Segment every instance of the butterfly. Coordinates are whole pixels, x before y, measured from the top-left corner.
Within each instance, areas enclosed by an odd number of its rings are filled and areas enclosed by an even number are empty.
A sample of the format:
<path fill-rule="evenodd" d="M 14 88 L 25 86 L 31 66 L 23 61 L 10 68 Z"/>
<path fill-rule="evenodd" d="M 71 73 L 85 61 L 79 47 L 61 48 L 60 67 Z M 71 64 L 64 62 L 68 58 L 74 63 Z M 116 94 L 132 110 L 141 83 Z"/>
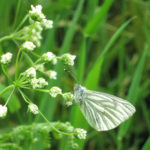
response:
<path fill-rule="evenodd" d="M 89 90 L 82 86 L 78 84 L 75 84 L 74 89 L 74 99 L 77 104 L 79 104 L 81 111 L 89 124 L 92 127 L 96 130 L 99 131 L 105 131 L 110 130 L 116 127 L 133 115 L 135 111 L 136 111 L 134 106 L 126 100 L 120 98 L 109 94 L 95 91 Z"/>

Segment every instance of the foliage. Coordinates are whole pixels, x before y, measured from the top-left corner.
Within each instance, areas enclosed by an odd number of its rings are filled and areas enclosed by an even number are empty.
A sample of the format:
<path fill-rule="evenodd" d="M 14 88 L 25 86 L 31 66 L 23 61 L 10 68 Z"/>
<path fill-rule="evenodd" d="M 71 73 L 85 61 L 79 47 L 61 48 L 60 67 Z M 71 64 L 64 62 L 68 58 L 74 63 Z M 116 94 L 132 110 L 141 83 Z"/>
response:
<path fill-rule="evenodd" d="M 52 121 L 60 120 L 61 125 L 66 120 L 72 124 L 74 128 L 85 128 L 88 132 L 86 140 L 81 140 L 75 139 L 74 147 L 80 150 L 84 149 L 89 150 L 137 150 L 141 149 L 145 150 L 149 150 L 150 145 L 149 138 L 150 131 L 149 88 L 150 84 L 149 73 L 150 65 L 149 61 L 150 55 L 149 50 L 150 46 L 149 17 L 150 9 L 149 11 L 150 2 L 147 0 L 106 0 L 101 1 L 95 0 L 61 0 L 57 1 L 43 0 L 34 0 L 26 1 L 16 0 L 10 1 L 0 0 L 0 34 L 1 38 L 11 35 L 19 24 L 30 8 L 31 4 L 35 5 L 40 4 L 43 6 L 43 11 L 47 18 L 54 21 L 52 30 L 46 30 L 42 32 L 41 46 L 36 49 L 36 54 L 33 52 L 25 54 L 19 68 L 19 73 L 23 72 L 32 65 L 29 57 L 35 62 L 37 58 L 48 51 L 54 52 L 57 56 L 61 56 L 65 53 L 70 53 L 76 56 L 75 67 L 71 68 L 65 65 L 60 61 L 55 65 L 51 69 L 57 72 L 57 80 L 51 80 L 44 76 L 49 84 L 47 87 L 48 91 L 52 87 L 56 86 L 61 88 L 63 92 L 73 91 L 73 86 L 75 82 L 63 69 L 71 70 L 79 83 L 92 90 L 100 91 L 119 96 L 130 101 L 136 108 L 136 112 L 132 118 L 116 129 L 106 132 L 97 132 L 91 129 L 82 115 L 78 106 L 74 104 L 69 108 L 64 105 L 63 97 L 59 96 L 55 99 L 51 97 L 47 93 L 24 89 L 23 92 L 33 103 L 37 105 L 39 109 L 49 122 L 53 125 Z M 5 144 L 9 147 L 19 148 L 19 145 L 10 141 L 12 140 L 7 140 L 7 135 L 14 133 L 15 129 L 18 129 L 21 124 L 30 124 L 22 126 L 26 128 L 33 127 L 36 129 L 42 130 L 41 124 L 45 124 L 41 115 L 32 116 L 27 110 L 27 106 L 23 103 L 20 93 L 15 91 L 8 103 L 8 112 L 6 117 L 0 120 L 0 137 L 4 137 L 0 145 Z M 7 66 L 3 65 L 0 69 L 0 92 L 10 84 L 9 78 L 2 73 L 2 69 L 8 70 L 8 75 L 11 79 L 15 79 L 15 67 L 14 62 L 19 48 L 23 42 L 21 38 L 10 40 L 6 40 L 0 43 L 0 55 L 9 52 L 13 53 L 12 63 Z M 68 136 L 62 136 L 59 141 L 50 130 L 50 138 L 44 141 L 51 146 L 51 149 L 66 150 L 73 149 L 69 146 L 71 141 Z M 42 134 L 35 133 L 39 140 L 32 149 L 40 150 L 44 149 L 43 146 Z M 4 104 L 11 93 L 10 90 L 0 97 L 0 104 Z M 28 148 L 30 136 L 24 136 Z M 52 67 L 48 64 L 45 64 L 45 69 L 48 70 Z M 22 27 L 29 25 L 27 20 Z M 43 76 L 42 72 L 37 75 Z M 34 128 L 31 132 L 33 134 Z M 6 142 L 4 140 L 6 135 Z"/>

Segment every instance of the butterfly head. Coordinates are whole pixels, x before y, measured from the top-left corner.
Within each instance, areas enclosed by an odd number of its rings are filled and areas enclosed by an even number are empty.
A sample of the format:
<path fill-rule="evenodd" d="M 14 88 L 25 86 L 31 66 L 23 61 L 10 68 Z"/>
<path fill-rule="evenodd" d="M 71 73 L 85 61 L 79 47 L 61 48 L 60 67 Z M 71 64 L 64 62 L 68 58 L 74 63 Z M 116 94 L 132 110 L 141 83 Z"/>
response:
<path fill-rule="evenodd" d="M 85 95 L 85 92 L 86 88 L 78 84 L 75 84 L 74 89 L 74 101 L 75 99 L 76 103 L 81 104 L 83 99 Z"/>

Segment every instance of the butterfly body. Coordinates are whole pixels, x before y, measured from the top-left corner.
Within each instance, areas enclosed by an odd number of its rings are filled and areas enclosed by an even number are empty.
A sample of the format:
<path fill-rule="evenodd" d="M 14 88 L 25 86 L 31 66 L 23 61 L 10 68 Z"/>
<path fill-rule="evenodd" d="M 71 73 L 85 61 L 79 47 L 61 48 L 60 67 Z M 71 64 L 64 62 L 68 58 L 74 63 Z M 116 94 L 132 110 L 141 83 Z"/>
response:
<path fill-rule="evenodd" d="M 74 98 L 77 104 L 79 104 L 81 110 L 84 116 L 90 125 L 95 129 L 99 131 L 104 131 L 112 129 L 116 127 L 121 123 L 128 119 L 135 111 L 135 107 L 126 100 L 124 100 L 118 97 L 105 93 L 93 91 L 89 90 L 84 87 L 80 85 L 76 84 L 74 87 Z"/>

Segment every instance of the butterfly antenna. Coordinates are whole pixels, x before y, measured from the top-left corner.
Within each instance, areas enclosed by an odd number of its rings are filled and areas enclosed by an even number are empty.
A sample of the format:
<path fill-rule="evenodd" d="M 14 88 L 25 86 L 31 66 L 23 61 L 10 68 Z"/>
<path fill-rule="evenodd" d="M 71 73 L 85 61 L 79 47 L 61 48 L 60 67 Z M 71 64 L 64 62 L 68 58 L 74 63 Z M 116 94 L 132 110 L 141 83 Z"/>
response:
<path fill-rule="evenodd" d="M 76 83 L 78 83 L 77 80 L 77 79 L 73 73 L 71 73 L 73 72 L 66 69 L 63 70 L 68 73 L 73 79 L 74 81 L 75 79 Z"/>

